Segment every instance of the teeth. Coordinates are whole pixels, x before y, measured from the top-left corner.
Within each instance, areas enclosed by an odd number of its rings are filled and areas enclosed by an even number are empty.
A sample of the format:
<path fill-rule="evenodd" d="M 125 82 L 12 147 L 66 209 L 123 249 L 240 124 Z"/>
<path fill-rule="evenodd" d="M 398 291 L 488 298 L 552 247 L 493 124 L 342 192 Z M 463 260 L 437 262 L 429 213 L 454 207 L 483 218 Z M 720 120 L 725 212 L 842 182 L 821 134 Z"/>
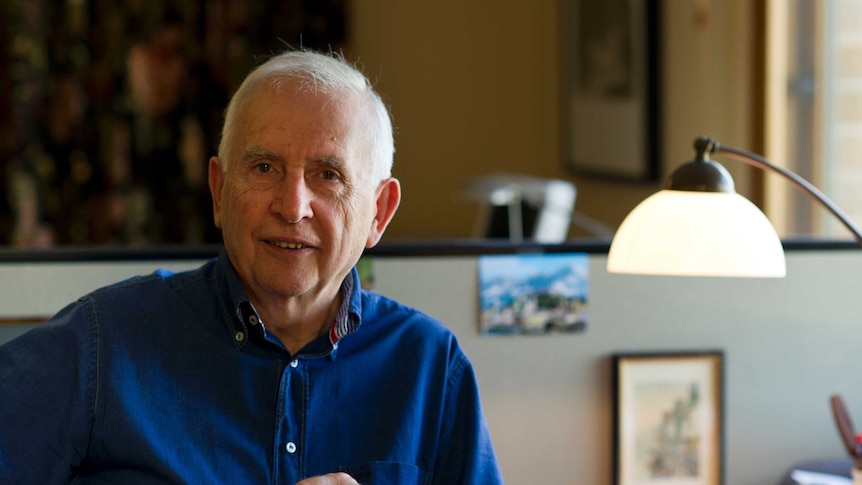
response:
<path fill-rule="evenodd" d="M 277 242 L 272 243 L 278 247 L 285 249 L 300 249 L 304 247 L 301 243 L 297 243 L 283 242 L 277 241 Z"/>

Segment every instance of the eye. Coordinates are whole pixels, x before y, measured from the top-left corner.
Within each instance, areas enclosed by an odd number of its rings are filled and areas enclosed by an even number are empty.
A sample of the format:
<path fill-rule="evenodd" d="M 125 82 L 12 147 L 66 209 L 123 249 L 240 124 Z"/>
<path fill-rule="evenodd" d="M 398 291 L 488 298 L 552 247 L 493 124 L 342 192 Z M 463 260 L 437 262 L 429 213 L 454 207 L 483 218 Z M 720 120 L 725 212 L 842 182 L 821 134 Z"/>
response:
<path fill-rule="evenodd" d="M 258 164 L 254 166 L 254 169 L 261 173 L 267 173 L 271 171 L 272 169 L 272 165 L 268 163 L 263 162 Z"/>
<path fill-rule="evenodd" d="M 339 178 L 339 174 L 335 171 L 331 170 L 324 170 L 321 175 L 326 180 L 335 180 Z"/>

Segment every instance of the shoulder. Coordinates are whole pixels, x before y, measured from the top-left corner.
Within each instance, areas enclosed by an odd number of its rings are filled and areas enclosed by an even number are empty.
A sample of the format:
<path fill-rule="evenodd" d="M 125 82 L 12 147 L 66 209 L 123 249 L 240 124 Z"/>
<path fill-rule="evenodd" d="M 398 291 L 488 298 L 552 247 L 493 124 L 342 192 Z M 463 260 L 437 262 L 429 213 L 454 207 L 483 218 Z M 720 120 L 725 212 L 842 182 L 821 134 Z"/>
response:
<path fill-rule="evenodd" d="M 422 311 L 377 293 L 368 291 L 362 289 L 362 324 L 379 325 L 390 325 L 395 324 L 409 327 L 418 332 L 434 335 L 447 336 L 452 336 L 452 331 L 436 318 Z"/>
<path fill-rule="evenodd" d="M 362 301 L 361 324 L 358 333 L 377 340 L 393 340 L 398 342 L 401 347 L 406 346 L 417 351 L 432 351 L 436 353 L 448 355 L 450 361 L 460 360 L 463 356 L 456 337 L 452 330 L 438 319 L 420 310 L 374 292 L 362 290 Z"/>
<path fill-rule="evenodd" d="M 84 310 L 104 332 L 110 327 L 121 333 L 122 329 L 137 328 L 142 331 L 146 328 L 156 329 L 178 322 L 189 322 L 201 319 L 213 319 L 217 308 L 216 297 L 207 269 L 208 263 L 198 269 L 180 272 L 159 269 L 150 274 L 135 276 L 95 290 L 82 297 L 70 307 Z"/>
<path fill-rule="evenodd" d="M 165 269 L 158 269 L 147 275 L 134 276 L 100 288 L 84 296 L 81 300 L 89 300 L 98 303 L 127 299 L 131 299 L 140 303 L 146 299 L 175 293 L 210 280 L 212 263 L 207 263 L 199 268 L 187 271 L 177 272 Z"/>

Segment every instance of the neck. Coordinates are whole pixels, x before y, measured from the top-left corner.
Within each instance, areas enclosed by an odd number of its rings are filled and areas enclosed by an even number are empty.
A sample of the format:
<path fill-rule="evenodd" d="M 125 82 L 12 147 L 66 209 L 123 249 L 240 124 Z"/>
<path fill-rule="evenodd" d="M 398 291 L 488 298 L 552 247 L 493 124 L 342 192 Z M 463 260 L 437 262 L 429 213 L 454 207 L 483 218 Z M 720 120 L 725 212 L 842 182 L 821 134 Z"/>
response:
<path fill-rule="evenodd" d="M 328 303 L 317 303 L 307 304 L 291 299 L 285 301 L 283 305 L 265 305 L 258 310 L 267 330 L 275 335 L 292 355 L 296 354 L 306 345 L 331 329 L 337 315 L 342 300 L 340 291 L 331 299 L 327 299 Z"/>

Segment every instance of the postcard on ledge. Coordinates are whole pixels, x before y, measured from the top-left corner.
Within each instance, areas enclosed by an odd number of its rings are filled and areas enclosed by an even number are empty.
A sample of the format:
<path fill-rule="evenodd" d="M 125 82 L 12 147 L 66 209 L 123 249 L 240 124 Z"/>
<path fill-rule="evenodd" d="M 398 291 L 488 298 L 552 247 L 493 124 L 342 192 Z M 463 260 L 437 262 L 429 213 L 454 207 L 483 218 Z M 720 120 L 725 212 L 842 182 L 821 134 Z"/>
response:
<path fill-rule="evenodd" d="M 560 254 L 488 255 L 479 257 L 480 315 L 480 333 L 498 335 L 563 333 L 582 332 L 585 328 L 588 316 L 589 262 L 587 253 Z"/>

